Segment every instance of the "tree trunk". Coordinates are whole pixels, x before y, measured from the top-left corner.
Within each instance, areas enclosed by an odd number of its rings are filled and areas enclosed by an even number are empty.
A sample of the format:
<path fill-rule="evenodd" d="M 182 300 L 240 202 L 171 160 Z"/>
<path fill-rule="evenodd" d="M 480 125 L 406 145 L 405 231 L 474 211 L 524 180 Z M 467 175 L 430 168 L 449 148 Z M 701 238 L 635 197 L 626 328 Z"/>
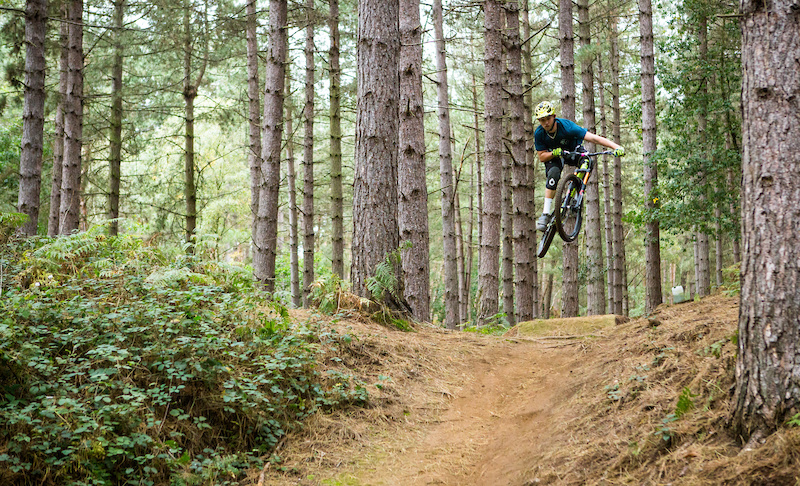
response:
<path fill-rule="evenodd" d="M 501 220 L 502 234 L 502 290 L 503 312 L 509 325 L 516 325 L 514 305 L 515 300 L 514 277 L 513 212 L 512 192 L 511 159 L 510 154 L 505 153 L 503 157 L 503 162 L 502 206 Z"/>
<path fill-rule="evenodd" d="M 305 52 L 306 65 L 305 76 L 305 103 L 303 112 L 304 118 L 304 158 L 303 209 L 303 286 L 302 291 L 303 305 L 307 307 L 311 289 L 315 277 L 314 264 L 315 242 L 314 219 L 314 184 L 315 180 L 314 171 L 314 98 L 315 64 L 314 56 L 315 0 L 306 0 L 306 29 Z"/>
<path fill-rule="evenodd" d="M 467 233 L 464 244 L 465 248 L 465 255 L 463 285 L 463 299 L 461 303 L 461 318 L 462 322 L 472 321 L 472 297 L 471 293 L 472 283 L 472 276 L 474 256 L 474 240 L 473 240 L 475 221 L 475 209 L 474 205 L 476 184 L 475 183 L 475 167 L 471 162 L 470 167 L 470 187 L 468 199 L 469 206 L 468 211 L 469 216 L 466 233 Z M 479 156 L 479 152 L 476 152 L 476 160 Z"/>
<path fill-rule="evenodd" d="M 468 291 L 466 285 L 465 262 L 466 258 L 465 249 L 462 209 L 460 199 L 460 194 L 456 185 L 454 196 L 455 231 L 457 262 L 457 280 L 458 296 L 459 324 L 467 320 L 467 308 L 466 304 L 469 298 Z M 463 158 L 462 160 L 462 169 L 463 167 Z"/>
<path fill-rule="evenodd" d="M 572 21 L 572 0 L 559 0 L 559 29 L 561 72 L 561 89 L 562 117 L 574 120 L 576 108 L 575 103 L 574 56 L 574 45 Z M 577 241 L 563 244 L 563 280 L 562 317 L 576 317 L 579 311 L 578 292 L 578 244 Z M 567 175 L 569 169 L 565 167 L 563 177 Z"/>
<path fill-rule="evenodd" d="M 285 124 L 287 164 L 287 181 L 289 201 L 289 236 L 290 258 L 290 284 L 292 303 L 295 307 L 300 307 L 302 303 L 302 294 L 300 286 L 298 243 L 299 225 L 297 198 L 297 188 L 294 149 L 294 131 L 293 127 L 294 115 L 294 106 L 292 97 L 290 68 L 286 67 L 285 98 L 284 102 L 285 110 Z"/>
<path fill-rule="evenodd" d="M 475 185 L 477 204 L 477 225 L 478 267 L 478 275 L 480 272 L 481 253 L 484 251 L 481 245 L 483 232 L 483 167 L 481 141 L 480 118 L 478 108 L 477 81 L 474 72 L 472 74 L 472 103 L 474 118 L 474 130 L 476 153 L 475 159 L 476 163 L 475 169 L 476 177 Z M 470 298 L 470 306 L 473 307 L 477 303 Z M 471 290 L 472 273 L 470 273 L 470 283 L 469 287 Z M 475 309 L 470 311 L 471 320 Z M 478 284 L 480 287 L 480 277 L 478 276 Z M 472 50 L 470 54 L 475 54 Z M 472 264 L 469 268 L 472 269 Z M 478 309 L 477 313 L 481 312 Z M 477 318 L 479 321 L 479 314 Z"/>
<path fill-rule="evenodd" d="M 614 179 L 613 184 L 613 235 L 614 265 L 612 269 L 614 284 L 613 308 L 612 313 L 618 315 L 625 315 L 623 302 L 627 284 L 625 276 L 625 260 L 624 229 L 622 221 L 622 161 L 620 157 L 615 157 L 613 164 Z M 621 114 L 619 88 L 619 52 L 617 28 L 617 19 L 612 15 L 610 22 L 610 38 L 611 50 L 610 54 L 611 70 L 611 82 L 613 123 L 612 127 L 614 142 L 621 144 Z"/>
<path fill-rule="evenodd" d="M 741 0 L 743 76 L 742 87 L 743 128 L 743 162 L 742 229 L 744 253 L 741 270 L 741 287 L 736 384 L 734 395 L 733 425 L 737 435 L 752 443 L 783 425 L 787 419 L 800 412 L 800 347 L 800 300 L 797 293 L 800 274 L 800 248 L 796 239 L 800 231 L 800 173 L 795 169 L 800 163 L 800 126 L 797 122 L 796 92 L 786 88 L 800 86 L 800 74 L 795 65 L 800 52 L 800 31 L 794 6 L 783 2 Z M 773 50 L 780 45 L 782 55 L 763 55 Z"/>
<path fill-rule="evenodd" d="M 399 190 L 398 213 L 401 241 L 410 241 L 411 247 L 403 251 L 402 260 L 406 299 L 410 306 L 416 319 L 423 321 L 430 321 L 430 286 L 429 241 L 425 152 L 423 91 L 422 86 L 422 48 L 419 0 L 399 0 L 400 27 L 399 76 L 400 88 L 399 123 L 398 186 Z M 447 283 L 448 269 L 456 277 L 455 259 L 456 255 L 451 212 L 449 224 L 444 218 L 444 237 Z M 448 199 L 442 197 L 442 207 L 452 208 L 452 196 Z M 454 329 L 458 316 L 456 310 L 455 321 L 446 320 L 447 326 Z M 438 74 L 440 84 L 444 73 L 446 87 L 446 71 Z M 439 137 L 446 137 L 449 148 L 449 131 Z M 457 289 L 453 287 L 455 302 L 457 306 Z M 451 254 L 447 254 L 448 245 L 452 245 Z M 453 269 L 447 267 L 451 258 Z M 442 126 L 440 109 L 440 131 Z"/>
<path fill-rule="evenodd" d="M 399 248 L 398 201 L 397 182 L 398 178 L 399 84 L 398 60 L 400 47 L 399 24 L 399 1 L 358 0 L 357 95 L 355 169 L 353 208 L 353 237 L 351 275 L 353 292 L 363 297 L 373 297 L 367 287 L 367 280 L 375 275 L 377 266 Z M 403 297 L 402 269 L 394 262 L 394 273 L 400 288 L 395 288 L 396 297 Z M 384 294 L 384 299 L 391 299 L 391 295 Z"/>
<path fill-rule="evenodd" d="M 531 205 L 530 188 L 528 181 L 528 163 L 526 145 L 526 110 L 524 96 L 525 88 L 522 71 L 522 50 L 520 34 L 519 7 L 517 0 L 511 0 L 506 5 L 506 17 L 508 41 L 508 50 L 509 92 L 512 170 L 513 210 L 513 242 L 515 262 L 515 294 L 517 302 L 518 321 L 527 321 L 534 317 L 534 289 L 536 285 L 536 259 L 534 255 L 534 246 L 531 242 L 536 233 L 532 216 L 534 213 Z"/>
<path fill-rule="evenodd" d="M 188 245 L 186 251 L 193 252 L 197 223 L 197 198 L 195 153 L 194 142 L 195 137 L 194 128 L 194 102 L 197 96 L 199 87 L 203 79 L 208 58 L 208 38 L 206 31 L 198 35 L 192 31 L 192 22 L 190 5 L 187 0 L 184 9 L 184 77 L 183 94 L 185 106 L 185 150 L 184 189 L 186 212 L 185 240 Z M 204 44 L 206 51 L 202 57 L 201 63 L 196 79 L 192 79 L 193 73 L 193 58 L 197 56 L 194 51 L 194 42 L 198 36 Z M 204 16 L 203 23 L 203 29 L 208 30 L 208 19 Z"/>
<path fill-rule="evenodd" d="M 59 221 L 59 234 L 66 235 L 79 229 L 80 215 L 80 189 L 82 148 L 83 98 L 83 64 L 84 66 L 82 20 L 83 0 L 71 0 L 67 8 L 68 12 L 67 17 L 69 24 L 67 64 L 68 68 L 66 94 L 64 105 L 64 147 L 61 195 Z"/>
<path fill-rule="evenodd" d="M 269 42 L 267 53 L 262 139 L 262 176 L 260 180 L 258 216 L 256 226 L 255 249 L 253 263 L 255 276 L 264 286 L 266 291 L 270 293 L 275 290 L 275 281 L 280 173 L 280 161 L 283 124 L 283 114 L 286 62 L 288 46 L 287 25 L 287 0 L 271 0 L 269 11 Z"/>
<path fill-rule="evenodd" d="M 522 37 L 525 41 L 522 48 L 523 67 L 522 84 L 525 94 L 523 98 L 524 107 L 525 157 L 526 171 L 524 185 L 528 199 L 527 206 L 531 215 L 537 214 L 535 207 L 535 182 L 537 178 L 535 174 L 537 163 L 534 139 L 532 80 L 533 67 L 531 58 L 532 48 L 529 39 L 531 35 L 529 9 L 529 0 L 523 0 L 522 19 Z M 529 231 L 527 244 L 531 253 L 530 271 L 532 304 L 532 318 L 540 317 L 540 291 L 538 269 L 538 258 L 534 257 L 538 242 L 538 233 L 531 218 L 531 227 Z"/>
<path fill-rule="evenodd" d="M 541 316 L 544 319 L 550 319 L 550 312 L 552 301 L 552 292 L 554 277 L 552 273 L 546 275 L 547 281 L 545 285 L 542 313 Z"/>
<path fill-rule="evenodd" d="M 433 20 L 436 51 L 437 91 L 439 142 L 438 146 L 441 194 L 442 229 L 444 265 L 444 284 L 445 324 L 448 329 L 455 329 L 461 320 L 459 305 L 459 299 L 456 250 L 454 190 L 454 181 L 452 164 L 451 135 L 448 86 L 448 80 L 445 44 L 443 30 L 443 13 L 441 0 L 433 0 Z"/>
<path fill-rule="evenodd" d="M 481 246 L 479 273 L 480 298 L 479 323 L 485 324 L 498 313 L 499 305 L 498 284 L 500 249 L 500 231 L 502 203 L 502 174 L 503 140 L 502 80 L 503 76 L 502 55 L 502 8 L 498 0 L 485 0 L 485 56 L 484 60 L 485 72 L 485 157 Z"/>
<path fill-rule="evenodd" d="M 475 219 L 477 220 L 478 256 L 478 265 L 480 265 L 480 254 L 482 251 L 480 244 L 482 235 L 483 207 L 483 172 L 481 140 L 480 119 L 478 110 L 477 81 L 474 72 L 472 74 L 472 100 L 475 146 L 475 165 L 471 184 L 474 182 L 470 198 L 474 193 L 477 203 L 477 207 L 473 204 L 472 199 L 470 204 L 471 210 L 475 207 L 477 215 L 476 219 L 471 213 L 471 222 Z M 472 298 L 471 292 L 473 277 L 473 256 L 475 243 L 473 241 L 473 229 L 470 225 L 470 250 L 468 270 L 467 288 L 469 289 L 469 320 L 473 319 L 475 301 Z"/>
<path fill-rule="evenodd" d="M 68 76 L 68 42 L 69 24 L 61 21 L 60 26 L 59 43 L 60 47 L 59 72 L 58 99 L 54 123 L 53 152 L 53 162 L 48 227 L 48 236 L 53 237 L 59 234 L 61 192 L 62 184 L 63 161 L 64 145 L 64 117 Z M 60 11 L 62 18 L 67 18 L 67 5 L 63 4 Z"/>
<path fill-rule="evenodd" d="M 249 142 L 248 163 L 250 170 L 251 202 L 251 233 L 254 238 L 256 234 L 256 224 L 258 212 L 259 193 L 262 177 L 261 156 L 262 146 L 260 130 L 261 131 L 259 66 L 257 28 L 256 0 L 248 0 L 246 7 L 247 17 L 246 36 L 247 52 L 248 102 Z"/>
<path fill-rule="evenodd" d="M 342 163 L 342 151 L 341 144 L 342 140 L 340 107 L 341 89 L 341 73 L 339 60 L 340 56 L 339 21 L 339 0 L 329 0 L 329 24 L 330 38 L 329 59 L 330 85 L 329 89 L 330 97 L 330 151 L 331 195 L 332 245 L 332 272 L 340 278 L 344 278 L 344 247 L 343 204 Z"/>
<path fill-rule="evenodd" d="M 655 74 L 651 0 L 639 0 L 639 19 L 641 39 L 641 74 L 642 96 L 642 126 L 644 161 L 644 187 L 645 206 L 650 214 L 659 207 L 658 196 L 657 166 L 651 159 L 657 147 L 655 101 Z M 662 302 L 660 258 L 660 224 L 657 219 L 651 218 L 646 222 L 645 237 L 645 256 L 646 266 L 645 289 L 645 312 L 649 314 Z"/>
<path fill-rule="evenodd" d="M 122 146 L 122 131 L 123 113 L 122 94 L 124 51 L 122 32 L 125 8 L 125 0 L 114 0 L 114 22 L 115 30 L 113 34 L 114 41 L 113 50 L 112 85 L 112 108 L 110 124 L 110 149 L 109 163 L 110 167 L 109 186 L 109 208 L 108 217 L 111 221 L 109 228 L 110 235 L 115 236 L 119 234 L 119 224 L 117 220 L 120 216 L 121 156 Z"/>
<path fill-rule="evenodd" d="M 603 267 L 602 234 L 601 226 L 598 176 L 596 168 L 595 173 L 590 179 L 586 191 L 586 261 L 589 271 L 587 287 L 588 294 L 587 305 L 587 315 L 605 314 L 605 285 Z M 591 48 L 589 13 L 589 0 L 578 0 L 579 32 L 581 49 L 585 52 L 581 62 L 581 72 L 583 91 L 583 122 L 586 129 L 593 133 L 597 133 L 595 116 L 593 58 L 587 56 Z M 595 150 L 593 144 L 586 144 L 586 148 L 591 151 Z"/>
<path fill-rule="evenodd" d="M 602 156 L 602 172 L 604 203 L 604 230 L 606 253 L 606 261 L 605 261 L 607 276 L 606 280 L 607 308 L 607 312 L 614 313 L 614 279 L 613 269 L 614 265 L 613 212 L 611 200 L 612 187 L 611 186 L 608 156 Z M 600 135 L 604 137 L 608 137 L 605 97 L 604 73 L 603 66 L 603 56 L 599 54 L 597 74 L 600 111 Z"/>
<path fill-rule="evenodd" d="M 698 90 L 699 97 L 698 118 L 698 146 L 704 153 L 703 158 L 708 156 L 707 138 L 708 110 L 708 86 L 703 69 L 708 60 L 707 23 L 706 17 L 700 12 L 698 23 L 698 33 L 699 55 L 701 67 Z M 696 281 L 698 285 L 698 294 L 702 297 L 710 294 L 709 236 L 701 228 L 695 232 L 696 270 Z M 701 205 L 706 206 L 708 202 L 705 191 L 708 182 L 702 165 L 699 176 L 699 185 L 702 191 L 699 200 Z"/>
<path fill-rule="evenodd" d="M 45 72 L 46 68 L 45 51 L 45 43 L 47 16 L 47 0 L 30 0 L 26 2 L 25 17 L 25 39 L 26 43 L 23 124 L 20 158 L 20 174 L 18 200 L 18 211 L 28 216 L 27 222 L 20 228 L 20 232 L 28 237 L 37 234 L 39 214 L 42 164 L 44 137 Z"/>

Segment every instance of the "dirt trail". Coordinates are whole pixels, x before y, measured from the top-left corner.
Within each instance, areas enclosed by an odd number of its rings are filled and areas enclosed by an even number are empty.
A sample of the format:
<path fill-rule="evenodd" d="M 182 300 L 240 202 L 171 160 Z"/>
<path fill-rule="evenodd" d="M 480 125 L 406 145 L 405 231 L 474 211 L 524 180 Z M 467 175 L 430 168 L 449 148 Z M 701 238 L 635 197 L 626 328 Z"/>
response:
<path fill-rule="evenodd" d="M 278 451 L 284 462 L 252 478 L 251 484 L 262 486 L 383 486 L 450 485 L 454 486 L 609 485 L 705 485 L 800 484 L 800 427 L 775 433 L 762 448 L 745 455 L 725 426 L 733 374 L 738 306 L 735 298 L 719 296 L 659 310 L 647 319 L 607 325 L 599 332 L 581 332 L 580 327 L 553 327 L 534 338 L 484 336 L 423 326 L 415 332 L 394 331 L 363 319 L 341 320 L 336 329 L 355 338 L 322 362 L 353 373 L 369 387 L 370 405 L 312 417 L 301 432 L 288 436 Z M 679 396 L 690 400 L 681 417 L 675 417 Z"/>
<path fill-rule="evenodd" d="M 266 484 L 427 485 L 493 485 L 528 484 L 532 477 L 530 467 L 542 453 L 541 446 L 563 438 L 555 438 L 553 425 L 563 421 L 566 410 L 562 407 L 575 388 L 572 372 L 583 346 L 579 341 L 507 338 L 424 330 L 413 334 L 391 334 L 389 347 L 410 352 L 412 361 L 399 363 L 394 372 L 422 362 L 422 369 L 412 370 L 411 375 L 423 375 L 396 384 L 399 394 L 386 408 L 401 405 L 402 412 L 387 412 L 391 422 L 380 422 L 374 427 L 356 431 L 358 424 L 343 424 L 344 436 L 357 436 L 358 447 L 318 445 L 316 454 L 320 468 L 293 481 L 278 481 Z M 334 466 L 336 472 L 333 476 L 329 466 Z"/>
<path fill-rule="evenodd" d="M 391 454 L 361 478 L 365 484 L 454 484 L 491 485 L 520 483 L 520 473 L 530 465 L 538 443 L 552 440 L 550 425 L 558 412 L 554 406 L 565 392 L 563 385 L 569 378 L 572 352 L 561 349 L 546 349 L 543 345 L 529 342 L 514 342 L 487 338 L 486 346 L 474 346 L 483 352 L 469 354 L 460 377 L 462 387 L 454 389 L 448 403 L 437 421 L 421 427 L 417 434 L 419 441 L 397 454 Z"/>

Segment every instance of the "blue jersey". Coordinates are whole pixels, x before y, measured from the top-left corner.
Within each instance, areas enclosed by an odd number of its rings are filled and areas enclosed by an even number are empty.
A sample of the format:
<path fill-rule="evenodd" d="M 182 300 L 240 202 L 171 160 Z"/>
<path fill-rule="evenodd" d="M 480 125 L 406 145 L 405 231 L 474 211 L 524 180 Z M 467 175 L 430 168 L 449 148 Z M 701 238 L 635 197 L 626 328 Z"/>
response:
<path fill-rule="evenodd" d="M 587 132 L 587 130 L 567 119 L 556 118 L 556 125 L 557 129 L 554 137 L 550 136 L 540 124 L 536 129 L 534 134 L 535 148 L 538 151 L 551 151 L 559 146 L 562 150 L 573 151 L 582 143 Z"/>

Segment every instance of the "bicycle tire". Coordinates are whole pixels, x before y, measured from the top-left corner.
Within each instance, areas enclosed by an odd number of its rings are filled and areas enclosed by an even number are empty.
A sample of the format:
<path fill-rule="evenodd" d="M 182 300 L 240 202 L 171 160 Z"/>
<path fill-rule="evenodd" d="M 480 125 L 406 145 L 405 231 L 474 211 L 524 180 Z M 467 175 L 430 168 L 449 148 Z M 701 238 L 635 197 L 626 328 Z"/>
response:
<path fill-rule="evenodd" d="M 538 246 L 537 253 L 538 258 L 543 258 L 546 254 L 550 246 L 557 231 L 553 224 L 548 225 L 548 226 L 543 234 Z"/>
<path fill-rule="evenodd" d="M 571 242 L 575 240 L 580 232 L 582 223 L 584 202 L 582 199 L 579 206 L 575 207 L 575 199 L 582 186 L 582 182 L 576 175 L 572 174 L 558 187 L 556 199 L 559 203 L 555 213 L 555 225 L 561 238 L 566 242 Z"/>

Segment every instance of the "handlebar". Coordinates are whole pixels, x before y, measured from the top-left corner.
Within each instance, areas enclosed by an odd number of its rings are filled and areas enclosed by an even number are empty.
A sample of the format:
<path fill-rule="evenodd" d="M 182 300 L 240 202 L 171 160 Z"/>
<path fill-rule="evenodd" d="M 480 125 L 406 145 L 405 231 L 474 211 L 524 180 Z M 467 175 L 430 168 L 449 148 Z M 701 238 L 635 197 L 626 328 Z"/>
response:
<path fill-rule="evenodd" d="M 578 155 L 582 157 L 592 157 L 600 155 L 613 155 L 614 150 L 609 150 L 598 152 L 575 152 L 563 150 L 561 154 L 568 155 Z"/>

